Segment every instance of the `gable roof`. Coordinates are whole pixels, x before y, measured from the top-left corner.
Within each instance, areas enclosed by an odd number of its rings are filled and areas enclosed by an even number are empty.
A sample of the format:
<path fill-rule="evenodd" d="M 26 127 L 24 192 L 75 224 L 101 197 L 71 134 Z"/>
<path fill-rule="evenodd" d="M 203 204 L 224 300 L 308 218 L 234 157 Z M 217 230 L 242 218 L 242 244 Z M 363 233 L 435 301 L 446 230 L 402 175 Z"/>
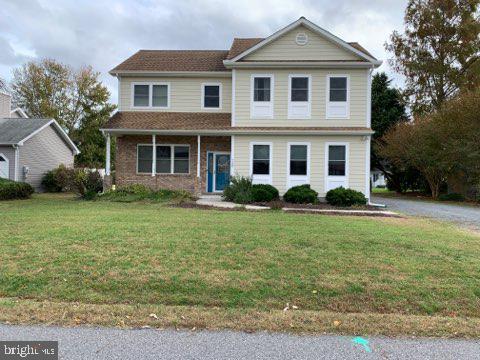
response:
<path fill-rule="evenodd" d="M 228 71 L 223 64 L 223 60 L 227 57 L 228 51 L 224 50 L 139 50 L 139 51 L 108 72 L 113 75 L 119 72 L 137 71 L 168 72 L 197 71 L 213 72 Z"/>
<path fill-rule="evenodd" d="M 75 154 L 79 154 L 80 152 L 73 142 L 54 119 L 26 118 L 0 118 L 0 145 L 24 145 L 22 144 L 48 126 L 53 125 L 57 132 L 72 150 Z"/>
<path fill-rule="evenodd" d="M 283 28 L 266 38 L 247 48 L 243 51 L 224 61 L 224 64 L 232 64 L 237 61 L 272 42 L 288 32 L 299 26 L 304 26 L 314 32 L 342 48 L 358 56 L 363 60 L 378 66 L 382 63 L 375 58 L 357 43 L 350 43 L 346 42 L 308 20 L 304 17 L 298 18 L 298 20 Z"/>
<path fill-rule="evenodd" d="M 28 118 L 28 116 L 24 111 L 22 108 L 18 107 L 16 108 L 10 112 L 10 115 L 13 115 L 15 113 L 17 114 L 19 118 Z"/>
<path fill-rule="evenodd" d="M 226 59 L 231 59 L 235 57 L 253 46 L 264 40 L 264 38 L 234 38 Z"/>

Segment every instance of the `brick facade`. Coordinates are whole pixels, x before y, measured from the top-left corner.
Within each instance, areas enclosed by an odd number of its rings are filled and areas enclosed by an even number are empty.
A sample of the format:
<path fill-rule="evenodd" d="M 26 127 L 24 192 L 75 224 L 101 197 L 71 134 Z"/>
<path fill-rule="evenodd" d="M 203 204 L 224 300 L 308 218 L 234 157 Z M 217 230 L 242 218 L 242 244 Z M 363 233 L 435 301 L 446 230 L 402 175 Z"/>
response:
<path fill-rule="evenodd" d="M 207 151 L 215 151 L 230 152 L 230 137 L 201 137 L 201 177 L 197 179 L 197 149 L 198 145 L 196 136 L 156 136 L 156 144 L 185 144 L 190 146 L 190 159 L 189 174 L 156 174 L 156 177 L 149 174 L 137 174 L 137 144 L 152 144 L 152 136 L 136 135 L 124 135 L 117 138 L 116 145 L 115 172 L 115 182 L 116 186 L 120 187 L 131 184 L 142 184 L 154 189 L 183 189 L 198 194 L 206 191 L 206 179 Z"/>

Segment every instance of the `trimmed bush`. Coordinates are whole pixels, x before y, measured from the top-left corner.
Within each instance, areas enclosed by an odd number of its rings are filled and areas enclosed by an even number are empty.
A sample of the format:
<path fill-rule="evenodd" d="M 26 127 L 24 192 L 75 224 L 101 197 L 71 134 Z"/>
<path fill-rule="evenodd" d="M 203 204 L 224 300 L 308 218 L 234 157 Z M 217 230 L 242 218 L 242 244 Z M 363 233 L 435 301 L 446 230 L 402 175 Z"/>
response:
<path fill-rule="evenodd" d="M 252 187 L 252 182 L 250 178 L 241 176 L 235 176 L 230 178 L 230 184 L 226 186 L 223 192 L 222 197 L 227 201 L 243 204 L 245 204 L 253 202 Z"/>
<path fill-rule="evenodd" d="M 194 196 L 190 192 L 183 190 L 175 190 L 161 189 L 157 191 L 154 191 L 144 185 L 136 184 L 132 184 L 120 188 L 116 190 L 111 190 L 98 196 L 98 200 L 104 200 L 118 202 L 150 201 L 161 202 L 169 201 L 175 203 L 181 203 L 194 200 Z"/>
<path fill-rule="evenodd" d="M 71 189 L 76 193 L 82 198 L 86 200 L 92 200 L 99 193 L 103 190 L 103 181 L 101 176 L 98 171 L 91 171 L 83 169 L 74 169 L 73 173 L 73 177 L 71 180 L 72 184 Z"/>
<path fill-rule="evenodd" d="M 5 179 L 0 179 L 0 200 L 24 199 L 30 198 L 34 191 L 33 187 L 30 184 L 22 182 L 17 182 Z"/>
<path fill-rule="evenodd" d="M 438 197 L 439 200 L 442 201 L 456 201 L 461 202 L 465 200 L 465 199 L 464 195 L 457 193 L 451 193 L 449 194 L 443 194 Z"/>
<path fill-rule="evenodd" d="M 279 199 L 279 192 L 274 186 L 267 184 L 254 184 L 256 185 L 252 185 L 251 194 L 252 194 L 252 198 L 254 202 L 268 202 Z"/>
<path fill-rule="evenodd" d="M 336 206 L 340 206 L 344 207 L 356 205 L 365 205 L 367 202 L 367 200 L 363 193 L 356 191 L 352 189 L 346 189 L 342 187 L 338 187 L 340 188 L 333 189 L 327 192 L 326 197 L 326 201 L 331 205 Z"/>
<path fill-rule="evenodd" d="M 303 184 L 305 185 L 296 186 L 291 188 L 285 193 L 283 197 L 286 202 L 294 203 L 307 204 L 314 204 L 318 202 L 318 194 L 315 190 L 311 189 L 309 184 Z"/>

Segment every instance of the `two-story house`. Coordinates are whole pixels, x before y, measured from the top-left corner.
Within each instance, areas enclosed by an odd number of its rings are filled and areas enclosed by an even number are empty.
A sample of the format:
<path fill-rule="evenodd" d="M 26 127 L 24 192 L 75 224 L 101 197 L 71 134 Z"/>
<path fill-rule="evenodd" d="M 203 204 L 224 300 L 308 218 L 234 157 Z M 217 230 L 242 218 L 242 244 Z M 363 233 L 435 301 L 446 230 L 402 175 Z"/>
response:
<path fill-rule="evenodd" d="M 103 130 L 109 144 L 111 136 L 116 137 L 116 185 L 121 186 L 134 183 L 144 184 L 156 188 L 181 188 L 197 193 L 212 193 L 222 191 L 232 175 L 250 176 L 254 183 L 271 183 L 283 194 L 289 187 L 309 183 L 322 197 L 330 189 L 341 186 L 355 189 L 369 196 L 370 146 L 371 73 L 381 63 L 357 43 L 347 43 L 303 17 L 266 38 L 235 38 L 229 51 L 183 51 L 141 50 L 110 71 L 118 80 L 118 109 Z M 110 154 L 108 145 L 106 174 L 110 175 Z"/>

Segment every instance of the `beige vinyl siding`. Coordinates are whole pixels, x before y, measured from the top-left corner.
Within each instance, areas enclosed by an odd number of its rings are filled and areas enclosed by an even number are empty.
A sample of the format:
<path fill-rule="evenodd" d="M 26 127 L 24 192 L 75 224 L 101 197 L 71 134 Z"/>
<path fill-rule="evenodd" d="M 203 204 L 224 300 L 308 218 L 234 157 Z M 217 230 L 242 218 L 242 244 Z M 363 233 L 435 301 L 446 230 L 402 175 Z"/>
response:
<path fill-rule="evenodd" d="M 286 70 L 248 69 L 236 69 L 235 126 L 297 126 L 301 127 L 312 126 L 367 127 L 367 91 L 368 73 L 366 69 L 337 69 L 333 70 L 323 69 L 307 69 L 303 70 L 295 69 Z M 288 78 L 289 74 L 310 74 L 312 79 L 311 110 L 311 119 L 306 120 L 296 119 L 288 119 Z M 251 119 L 250 109 L 251 95 L 251 74 L 274 74 L 274 108 L 273 119 Z M 335 74 L 348 75 L 350 80 L 350 115 L 348 119 L 326 119 L 327 79 L 328 74 Z"/>
<path fill-rule="evenodd" d="M 218 112 L 229 113 L 231 110 L 231 103 L 232 83 L 231 78 L 208 78 L 186 77 L 122 77 L 120 83 L 120 103 L 119 111 L 158 111 L 181 112 Z M 170 105 L 168 109 L 159 109 L 154 107 L 145 109 L 141 109 L 132 107 L 132 83 L 136 82 L 170 83 Z M 201 102 L 202 92 L 201 83 L 222 83 L 222 96 L 221 109 L 201 109 Z"/>
<path fill-rule="evenodd" d="M 73 166 L 74 158 L 72 151 L 58 134 L 56 130 L 51 125 L 44 129 L 25 142 L 24 145 L 19 147 L 19 181 L 25 181 L 31 184 L 37 191 L 41 189 L 41 181 L 44 173 L 62 164 L 66 166 Z M 29 171 L 25 178 L 23 171 L 24 165 L 28 167 Z"/>
<path fill-rule="evenodd" d="M 339 60 L 362 60 L 358 56 L 342 48 L 308 29 L 303 26 L 300 26 L 290 31 L 269 44 L 246 56 L 243 60 L 249 61 L 260 60 Z M 295 40 L 298 33 L 305 33 L 308 37 L 308 44 L 300 46 L 296 44 Z"/>
<path fill-rule="evenodd" d="M 345 142 L 349 144 L 349 167 L 348 174 L 349 180 L 348 187 L 365 193 L 366 185 L 366 151 L 368 141 L 364 141 L 361 136 L 256 136 L 240 136 L 236 135 L 234 142 L 234 173 L 245 176 L 250 176 L 251 157 L 250 150 L 250 142 L 271 142 L 273 146 L 272 161 L 271 167 L 272 175 L 272 184 L 283 194 L 287 189 L 288 150 L 287 145 L 290 142 L 310 142 L 310 181 L 311 187 L 317 191 L 320 197 L 325 197 L 325 144 L 328 142 Z"/>
<path fill-rule="evenodd" d="M 12 147 L 14 146 L 0 146 L 0 154 L 2 154 L 8 159 L 9 165 L 9 179 L 11 180 L 15 180 L 15 148 Z"/>

